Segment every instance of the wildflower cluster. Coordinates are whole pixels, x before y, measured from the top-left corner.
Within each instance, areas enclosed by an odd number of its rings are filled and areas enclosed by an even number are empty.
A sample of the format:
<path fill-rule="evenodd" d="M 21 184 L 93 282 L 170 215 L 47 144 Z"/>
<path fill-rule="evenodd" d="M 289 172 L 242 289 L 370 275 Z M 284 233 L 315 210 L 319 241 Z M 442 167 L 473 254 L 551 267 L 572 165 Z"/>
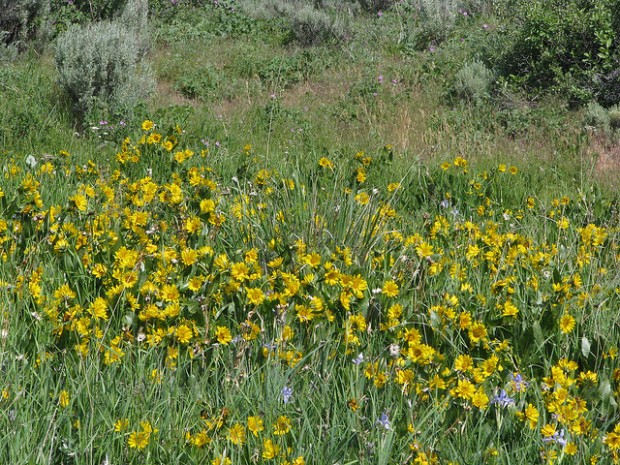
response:
<path fill-rule="evenodd" d="M 46 348 L 49 364 L 73 357 L 77 363 L 96 364 L 105 372 L 138 366 L 144 354 L 152 355 L 149 383 L 163 387 L 168 379 L 206 367 L 206 378 L 241 393 L 256 378 L 266 385 L 272 369 L 291 377 L 275 388 L 267 407 L 247 401 L 215 408 L 219 400 L 214 397 L 200 413 L 164 431 L 156 420 L 130 419 L 116 411 L 116 438 L 135 453 L 151 448 L 156 441 L 181 441 L 186 449 L 207 451 L 213 464 L 251 456 L 266 463 L 304 465 L 311 445 L 294 439 L 310 426 L 296 406 L 315 389 L 313 378 L 326 363 L 335 368 L 339 393 L 327 429 L 349 420 L 367 443 L 390 432 L 398 437 L 391 455 L 404 463 L 443 463 L 451 456 L 429 438 L 447 427 L 444 442 L 453 434 L 443 421 L 468 432 L 478 424 L 500 425 L 492 447 L 506 450 L 508 442 L 502 429 L 523 431 L 550 464 L 563 454 L 590 460 L 603 456 L 618 460 L 619 426 L 602 415 L 620 394 L 620 372 L 614 367 L 617 351 L 614 342 L 593 341 L 617 322 L 618 284 L 607 276 L 620 260 L 617 227 L 578 220 L 581 211 L 571 198 L 553 199 L 548 206 L 529 196 L 518 210 L 506 210 L 495 189 L 503 177 L 519 176 L 516 167 L 472 174 L 467 161 L 459 156 L 434 173 L 437 185 L 466 186 L 460 193 L 441 192 L 442 201 L 418 220 L 408 218 L 407 195 L 415 199 L 415 186 L 394 178 L 371 184 L 374 156 L 360 152 L 346 160 L 318 159 L 311 179 L 249 164 L 243 178 L 225 182 L 210 164 L 210 153 L 183 147 L 183 131 L 177 127 L 161 133 L 152 121 L 145 121 L 138 139 L 126 138 L 112 163 L 74 164 L 66 151 L 29 170 L 12 161 L 5 163 L 6 186 L 0 223 L 3 289 L 20 314 L 53 340 Z M 52 196 L 45 186 L 65 176 L 75 181 L 62 201 Z M 63 390 L 54 402 L 75 416 L 83 415 L 73 393 Z M 360 449 L 352 446 L 344 452 L 354 458 Z M 391 146 L 376 157 L 392 158 Z M 539 223 L 545 234 L 527 228 Z M 242 156 L 252 157 L 251 145 Z M 377 454 L 370 445 L 364 453 Z M 141 427 L 128 432 L 130 423 Z"/>

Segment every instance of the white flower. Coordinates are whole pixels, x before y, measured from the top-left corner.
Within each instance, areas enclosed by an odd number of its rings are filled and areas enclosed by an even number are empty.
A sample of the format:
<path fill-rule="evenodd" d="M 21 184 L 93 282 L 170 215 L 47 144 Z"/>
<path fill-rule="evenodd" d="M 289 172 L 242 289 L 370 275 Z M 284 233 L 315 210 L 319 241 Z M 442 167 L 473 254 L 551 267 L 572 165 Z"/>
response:
<path fill-rule="evenodd" d="M 25 160 L 26 166 L 27 164 L 30 168 L 34 168 L 37 164 L 37 161 L 33 155 L 28 155 Z"/>
<path fill-rule="evenodd" d="M 389 352 L 391 357 L 395 358 L 399 356 L 401 348 L 400 347 L 398 344 L 393 343 L 392 345 L 391 343 L 388 349 Z"/>

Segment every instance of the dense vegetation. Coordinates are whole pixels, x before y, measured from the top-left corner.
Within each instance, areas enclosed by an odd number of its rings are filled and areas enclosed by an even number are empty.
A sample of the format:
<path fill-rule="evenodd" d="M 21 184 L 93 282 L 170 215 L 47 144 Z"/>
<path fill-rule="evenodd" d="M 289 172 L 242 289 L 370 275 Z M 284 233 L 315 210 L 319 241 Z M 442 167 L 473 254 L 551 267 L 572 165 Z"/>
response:
<path fill-rule="evenodd" d="M 620 461 L 620 371 L 617 361 L 620 338 L 620 213 L 617 190 L 620 117 L 620 1 L 333 0 L 102 1 L 0 0 L 0 165 L 0 296 L 0 462 L 15 464 L 435 464 L 606 464 Z"/>

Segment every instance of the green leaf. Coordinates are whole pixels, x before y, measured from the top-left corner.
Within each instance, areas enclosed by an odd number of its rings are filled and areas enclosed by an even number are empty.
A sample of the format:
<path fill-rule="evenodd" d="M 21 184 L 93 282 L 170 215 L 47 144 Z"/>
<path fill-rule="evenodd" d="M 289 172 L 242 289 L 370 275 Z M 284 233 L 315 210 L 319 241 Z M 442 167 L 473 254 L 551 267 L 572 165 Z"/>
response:
<path fill-rule="evenodd" d="M 536 321 L 536 322 L 533 323 L 532 327 L 534 339 L 538 347 L 538 348 L 542 348 L 544 345 L 544 337 L 542 329 L 540 323 Z"/>

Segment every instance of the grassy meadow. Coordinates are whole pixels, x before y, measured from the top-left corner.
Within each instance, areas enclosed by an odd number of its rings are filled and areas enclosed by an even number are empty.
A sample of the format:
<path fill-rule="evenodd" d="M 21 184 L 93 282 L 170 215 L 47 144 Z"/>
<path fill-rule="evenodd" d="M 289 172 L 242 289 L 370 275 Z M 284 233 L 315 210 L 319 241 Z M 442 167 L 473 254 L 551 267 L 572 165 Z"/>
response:
<path fill-rule="evenodd" d="M 566 89 L 585 98 L 581 86 L 534 88 L 525 77 L 504 77 L 492 65 L 512 20 L 493 2 L 442 2 L 453 16 L 433 16 L 404 2 L 344 2 L 330 11 L 332 35 L 312 43 L 283 16 L 267 16 L 254 3 L 220 2 L 151 2 L 147 53 L 157 85 L 152 95 L 126 111 L 101 106 L 79 114 L 59 83 L 53 43 L 0 57 L 0 296 L 0 463 L 55 465 L 195 464 L 342 465 L 612 464 L 620 462 L 620 365 L 620 207 L 618 196 L 620 110 L 576 101 Z M 64 21 L 85 21 L 72 1 L 58 8 Z M 57 20 L 58 35 L 68 26 Z"/>

